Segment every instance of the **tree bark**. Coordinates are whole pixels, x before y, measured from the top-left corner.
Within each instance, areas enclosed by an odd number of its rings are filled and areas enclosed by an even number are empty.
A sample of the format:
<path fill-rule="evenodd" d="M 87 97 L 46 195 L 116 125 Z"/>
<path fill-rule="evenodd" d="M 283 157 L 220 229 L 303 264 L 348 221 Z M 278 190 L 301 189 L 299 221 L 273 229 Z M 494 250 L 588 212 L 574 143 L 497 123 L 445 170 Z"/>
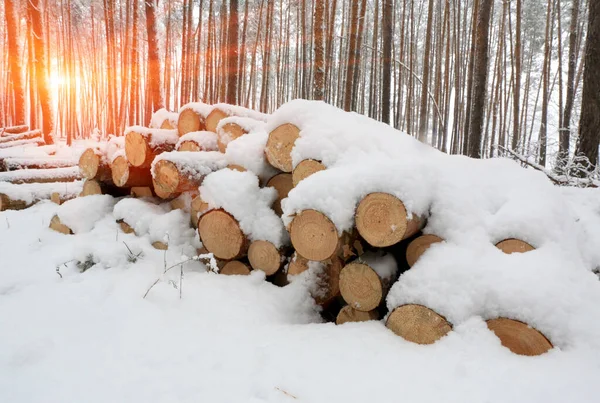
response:
<path fill-rule="evenodd" d="M 12 85 L 12 91 L 14 99 L 14 115 L 15 119 L 12 123 L 16 125 L 20 125 L 25 124 L 25 95 L 22 78 L 22 74 L 21 57 L 18 42 L 18 23 L 19 19 L 17 13 L 14 0 L 4 0 L 5 9 L 4 11 L 6 22 L 6 29 L 8 45 L 8 51 L 10 78 Z"/>
<path fill-rule="evenodd" d="M 238 0 L 229 0 L 229 17 L 228 40 L 228 51 L 229 55 L 228 60 L 228 67 L 227 76 L 228 78 L 226 102 L 230 104 L 237 104 L 237 94 L 239 55 L 238 31 L 239 27 L 238 8 Z"/>
<path fill-rule="evenodd" d="M 324 43 L 325 23 L 324 15 L 325 11 L 325 0 L 315 0 L 315 23 L 313 29 L 315 64 L 315 71 L 313 83 L 313 99 L 320 100 L 324 100 L 325 78 L 325 61 L 324 59 L 325 47 Z"/>
<path fill-rule="evenodd" d="M 423 72 L 420 109 L 419 120 L 419 127 L 418 140 L 424 143 L 427 143 L 427 121 L 428 91 L 429 84 L 431 49 L 433 18 L 433 0 L 429 0 L 428 8 L 428 12 L 425 44 L 425 48 L 423 56 Z"/>
<path fill-rule="evenodd" d="M 156 22 L 156 9 L 158 5 L 158 0 L 145 0 L 146 25 L 148 40 L 148 77 L 149 79 L 147 83 L 148 87 L 148 107 L 151 111 L 146 115 L 146 125 L 148 125 L 151 117 L 151 112 L 155 111 L 163 107 L 163 101 L 161 93 L 162 81 L 160 71 L 160 64 L 158 46 L 158 42 Z"/>
<path fill-rule="evenodd" d="M 393 23 L 393 0 L 384 0 L 383 11 L 383 58 L 382 62 L 383 66 L 382 79 L 382 99 L 381 103 L 382 115 L 382 122 L 389 124 L 390 122 L 390 94 L 391 78 L 392 56 L 392 46 L 394 26 Z"/>

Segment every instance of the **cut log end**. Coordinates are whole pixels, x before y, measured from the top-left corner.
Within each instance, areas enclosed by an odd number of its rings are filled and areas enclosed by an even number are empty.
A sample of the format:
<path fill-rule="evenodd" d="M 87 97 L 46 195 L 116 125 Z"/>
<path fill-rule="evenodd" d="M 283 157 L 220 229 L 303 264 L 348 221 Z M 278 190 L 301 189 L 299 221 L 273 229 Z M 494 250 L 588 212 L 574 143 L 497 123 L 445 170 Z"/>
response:
<path fill-rule="evenodd" d="M 219 135 L 217 141 L 218 148 L 220 152 L 225 153 L 227 148 L 228 143 L 242 136 L 247 133 L 241 126 L 235 123 L 227 123 L 221 129 L 224 135 L 224 136 Z"/>
<path fill-rule="evenodd" d="M 382 281 L 376 272 L 366 264 L 355 262 L 347 265 L 341 270 L 339 283 L 341 294 L 345 301 L 354 309 L 367 312 L 377 308 L 381 303 L 383 299 L 385 290 Z"/>
<path fill-rule="evenodd" d="M 379 319 L 379 313 L 375 310 L 365 312 L 357 310 L 348 305 L 346 305 L 341 309 L 336 318 L 336 324 L 339 325 L 350 322 L 363 322 L 368 321 L 375 320 Z"/>
<path fill-rule="evenodd" d="M 300 181 L 306 178 L 315 173 L 327 169 L 321 162 L 311 159 L 307 159 L 300 162 L 294 169 L 292 174 L 293 186 L 296 187 Z"/>
<path fill-rule="evenodd" d="M 403 203 L 395 196 L 385 193 L 371 193 L 361 200 L 356 210 L 355 215 L 356 228 L 365 241 L 371 245 L 377 247 L 384 247 L 391 246 L 412 235 L 419 230 L 421 223 L 418 217 L 408 220 L 408 215 Z"/>
<path fill-rule="evenodd" d="M 225 275 L 248 275 L 251 273 L 251 269 L 244 263 L 237 260 L 227 262 L 220 270 L 219 273 Z"/>
<path fill-rule="evenodd" d="M 288 266 L 287 274 L 292 276 L 300 274 L 308 269 L 308 260 L 300 255 L 296 252 L 294 252 L 293 256 Z"/>
<path fill-rule="evenodd" d="M 12 200 L 8 195 L 4 194 L 0 194 L 0 211 L 11 210 L 19 210 L 27 208 L 31 204 L 24 202 L 26 201 L 18 200 Z"/>
<path fill-rule="evenodd" d="M 129 178 L 129 163 L 127 159 L 123 156 L 119 156 L 115 158 L 111 164 L 111 168 L 112 176 L 113 181 L 116 186 L 121 187 L 125 186 Z"/>
<path fill-rule="evenodd" d="M 167 130 L 172 130 L 177 128 L 176 126 L 172 124 L 172 123 L 169 119 L 165 119 L 160 126 L 160 129 Z"/>
<path fill-rule="evenodd" d="M 168 244 L 165 243 L 160 241 L 155 241 L 157 242 L 153 242 L 152 245 L 155 249 L 160 250 L 168 250 Z"/>
<path fill-rule="evenodd" d="M 412 267 L 424 253 L 428 250 L 430 246 L 436 243 L 443 242 L 443 239 L 435 235 L 430 234 L 426 234 L 419 237 L 413 240 L 408 246 L 406 252 L 406 257 L 409 267 Z"/>
<path fill-rule="evenodd" d="M 78 163 L 82 176 L 87 179 L 91 179 L 95 178 L 98 173 L 99 168 L 101 161 L 101 157 L 95 153 L 95 150 L 91 148 L 87 148 L 81 155 Z"/>
<path fill-rule="evenodd" d="M 502 251 L 507 254 L 518 253 L 523 253 L 535 250 L 533 246 L 526 242 L 518 239 L 511 238 L 502 241 L 496 244 L 496 247 Z"/>
<path fill-rule="evenodd" d="M 117 222 L 119 225 L 122 231 L 127 234 L 134 234 L 135 232 L 133 228 L 123 220 L 117 220 Z"/>
<path fill-rule="evenodd" d="M 182 142 L 181 143 L 177 149 L 177 151 L 184 152 L 195 152 L 202 151 L 202 147 L 196 143 L 197 142 L 187 140 Z"/>
<path fill-rule="evenodd" d="M 190 215 L 191 223 L 194 228 L 198 228 L 198 222 L 200 215 L 207 211 L 209 207 L 208 203 L 204 202 L 199 195 L 194 197 L 191 203 L 190 209 L 191 207 Z"/>
<path fill-rule="evenodd" d="M 450 332 L 452 328 L 450 324 L 445 318 L 434 311 L 424 306 L 420 305 L 408 304 L 396 308 L 388 317 L 386 325 L 391 331 L 409 341 L 419 344 L 432 344 L 439 340 Z"/>
<path fill-rule="evenodd" d="M 500 340 L 501 344 L 515 354 L 529 356 L 535 356 L 543 354 L 552 349 L 553 345 L 550 342 L 542 333 L 522 322 L 505 318 L 498 318 L 486 321 L 489 330 L 490 328 Z"/>
<path fill-rule="evenodd" d="M 205 130 L 205 125 L 204 118 L 192 109 L 184 109 L 179 115 L 177 126 L 178 132 L 180 137 L 190 132 Z"/>
<path fill-rule="evenodd" d="M 217 108 L 214 108 L 208 115 L 206 118 L 206 130 L 209 131 L 216 133 L 217 131 L 217 127 L 220 121 L 228 116 L 226 113 L 221 110 Z"/>
<path fill-rule="evenodd" d="M 278 271 L 281 265 L 281 256 L 279 251 L 271 242 L 258 240 L 260 241 L 253 241 L 250 245 L 248 251 L 248 259 L 253 269 L 257 270 L 261 270 L 267 274 L 265 275 L 273 275 Z"/>
<path fill-rule="evenodd" d="M 97 181 L 88 179 L 84 182 L 81 194 L 82 197 L 93 195 L 101 195 L 102 193 L 101 184 Z"/>
<path fill-rule="evenodd" d="M 60 205 L 62 204 L 62 200 L 61 195 L 57 192 L 53 192 L 50 198 L 51 202 L 56 203 L 54 204 Z"/>
<path fill-rule="evenodd" d="M 273 204 L 272 208 L 277 214 L 281 216 L 282 214 L 281 200 L 286 199 L 290 191 L 293 187 L 292 175 L 287 173 L 281 173 L 274 176 L 267 182 L 266 186 L 275 188 L 277 192 L 277 197 Z"/>
<path fill-rule="evenodd" d="M 338 246 L 338 233 L 336 227 L 326 215 L 314 210 L 304 210 L 295 216 L 290 225 L 290 235 L 293 246 L 298 253 L 305 258 L 316 261 L 322 261 L 328 259 L 335 253 Z"/>
<path fill-rule="evenodd" d="M 57 232 L 68 235 L 73 234 L 73 231 L 67 226 L 63 224 L 58 216 L 59 215 L 54 215 L 51 220 L 50 223 L 49 228 Z"/>
<path fill-rule="evenodd" d="M 198 231 L 202 242 L 209 252 L 213 253 L 216 258 L 227 260 L 235 259 L 245 254 L 247 245 L 246 239 L 236 219 L 227 213 L 221 210 L 213 210 L 203 215 L 199 221 L 198 226 Z"/>
<path fill-rule="evenodd" d="M 268 162 L 274 167 L 284 172 L 292 172 L 292 163 L 291 152 L 297 139 L 298 139 L 300 130 L 297 126 L 288 123 L 280 126 L 273 130 L 270 134 L 266 145 L 265 154 Z"/>
<path fill-rule="evenodd" d="M 137 167 L 148 165 L 152 162 L 152 157 L 149 155 L 151 151 L 148 146 L 146 138 L 137 132 L 130 132 L 126 135 L 125 142 L 125 147 L 126 159 L 132 166 Z"/>
<path fill-rule="evenodd" d="M 153 192 L 151 187 L 132 187 L 130 190 L 130 195 L 135 198 L 152 197 L 154 196 Z"/>
<path fill-rule="evenodd" d="M 180 175 L 176 165 L 170 161 L 164 160 L 159 160 L 154 167 L 154 174 L 153 179 L 156 193 L 160 197 L 166 198 L 170 195 L 176 193 L 180 184 Z"/>

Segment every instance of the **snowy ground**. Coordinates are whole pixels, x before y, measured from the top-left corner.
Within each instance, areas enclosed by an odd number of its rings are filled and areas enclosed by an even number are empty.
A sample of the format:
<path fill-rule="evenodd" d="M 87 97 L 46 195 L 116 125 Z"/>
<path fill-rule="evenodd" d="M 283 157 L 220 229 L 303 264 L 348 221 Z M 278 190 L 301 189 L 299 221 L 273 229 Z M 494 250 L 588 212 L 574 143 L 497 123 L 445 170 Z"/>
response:
<path fill-rule="evenodd" d="M 121 233 L 111 213 L 97 223 L 91 232 L 70 236 L 54 233 L 46 227 L 58 206 L 44 202 L 26 211 L 0 213 L 0 402 L 328 402 L 561 402 L 598 402 L 597 383 L 600 378 L 600 350 L 593 345 L 579 344 L 563 349 L 557 348 L 539 357 L 518 357 L 502 347 L 481 318 L 474 317 L 456 326 L 451 334 L 432 346 L 417 346 L 390 333 L 381 322 L 340 325 L 322 323 L 304 289 L 296 283 L 284 288 L 272 286 L 258 272 L 248 277 L 230 277 L 207 273 L 197 261 L 185 265 L 181 300 L 178 288 L 180 268 L 173 269 L 143 300 L 144 292 L 163 273 L 165 253 L 152 249 L 149 240 Z M 84 259 L 91 254 L 99 263 L 83 273 L 73 263 L 61 264 L 72 259 Z M 166 254 L 167 266 L 182 260 L 181 253 L 171 250 Z M 136 263 L 128 261 L 128 251 L 123 240 L 135 254 L 144 252 Z M 596 325 L 600 316 L 587 318 Z"/>

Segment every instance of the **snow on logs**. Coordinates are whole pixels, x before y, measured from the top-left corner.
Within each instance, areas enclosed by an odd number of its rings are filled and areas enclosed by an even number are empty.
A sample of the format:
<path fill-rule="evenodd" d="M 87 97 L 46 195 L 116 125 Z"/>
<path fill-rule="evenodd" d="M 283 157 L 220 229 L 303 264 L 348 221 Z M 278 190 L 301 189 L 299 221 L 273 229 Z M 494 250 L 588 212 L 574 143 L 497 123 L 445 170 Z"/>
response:
<path fill-rule="evenodd" d="M 496 247 L 506 254 L 519 253 L 523 253 L 535 250 L 533 246 L 526 242 L 518 239 L 510 238 L 497 243 Z"/>
<path fill-rule="evenodd" d="M 327 169 L 321 162 L 311 159 L 307 159 L 301 161 L 293 170 L 292 174 L 292 178 L 293 186 L 297 186 L 300 181 L 306 178 L 315 173 Z"/>
<path fill-rule="evenodd" d="M 164 129 L 171 130 L 177 128 L 178 117 L 178 113 L 174 112 L 169 112 L 166 108 L 161 108 L 153 113 L 150 124 L 150 127 L 156 129 Z"/>
<path fill-rule="evenodd" d="M 206 117 L 206 130 L 217 133 L 217 129 L 221 121 L 229 117 L 248 118 L 256 122 L 266 122 L 268 118 L 268 115 L 249 109 L 240 106 L 221 103 L 212 105 L 212 109 Z M 248 120 L 241 120 L 235 121 L 232 122 L 236 124 L 242 129 L 247 129 Z"/>
<path fill-rule="evenodd" d="M 175 150 L 180 151 L 215 151 L 218 149 L 217 142 L 217 136 L 215 133 L 206 131 L 199 131 L 195 132 L 190 132 L 180 137 L 176 145 Z"/>
<path fill-rule="evenodd" d="M 9 210 L 18 210 L 27 208 L 40 201 L 52 199 L 59 204 L 65 201 L 75 198 L 82 191 L 82 181 L 76 181 L 67 183 L 59 182 L 20 184 L 18 185 L 6 182 L 0 183 L 0 211 Z"/>
<path fill-rule="evenodd" d="M 179 139 L 176 130 L 150 129 L 139 126 L 133 126 L 125 130 L 125 153 L 130 164 L 135 167 L 146 168 L 150 167 L 157 156 L 164 152 L 173 151 Z"/>
<path fill-rule="evenodd" d="M 311 295 L 317 304 L 321 306 L 326 307 L 334 301 L 340 294 L 340 274 L 343 264 L 342 260 L 335 256 L 330 259 L 321 262 L 311 261 L 294 252 L 287 267 L 287 278 L 289 282 L 302 281 L 307 285 Z"/>
<path fill-rule="evenodd" d="M 152 185 L 152 176 L 149 167 L 135 167 L 130 164 L 123 152 L 116 155 L 110 164 L 111 170 L 112 180 L 116 187 L 124 187 L 128 188 L 135 187 L 148 187 Z"/>
<path fill-rule="evenodd" d="M 247 117 L 232 116 L 221 119 L 216 128 L 218 147 L 219 151 L 225 152 L 229 143 L 251 132 L 264 130 L 265 122 L 262 120 L 258 120 Z"/>
<path fill-rule="evenodd" d="M 418 237 L 411 241 L 406 250 L 406 258 L 408 266 L 412 267 L 425 252 L 434 244 L 438 243 L 443 242 L 443 239 L 435 235 L 431 234 L 426 234 Z"/>
<path fill-rule="evenodd" d="M 116 154 L 125 147 L 125 138 L 121 137 L 111 136 L 107 142 L 103 142 L 88 148 L 80 155 L 78 163 L 82 176 L 86 179 L 94 179 L 101 183 L 112 183 L 112 177 L 110 165 Z"/>
<path fill-rule="evenodd" d="M 72 182 L 82 178 L 78 167 L 67 167 L 65 168 L 39 169 L 27 169 L 0 173 L 0 182 L 9 182 L 14 184 L 35 183 L 62 182 Z"/>
<path fill-rule="evenodd" d="M 107 195 L 94 195 L 81 198 L 75 198 L 64 203 L 56 210 L 56 214 L 52 218 L 49 227 L 55 231 L 65 234 L 77 234 L 91 231 L 97 222 L 111 212 L 115 203 L 115 199 L 111 196 Z"/>
<path fill-rule="evenodd" d="M 13 126 L 0 128 L 0 134 L 1 136 L 9 134 L 17 134 L 29 131 L 29 126 L 27 125 L 16 125 L 18 126 Z"/>
<path fill-rule="evenodd" d="M 23 157 L 19 157 L 5 158 L 3 162 L 6 171 L 11 171 L 23 169 L 39 169 L 62 168 L 77 166 L 79 162 L 75 159 L 71 158 L 58 158 L 49 156 L 47 157 L 33 157 L 29 158 Z"/>
<path fill-rule="evenodd" d="M 37 139 L 40 139 L 42 136 L 42 130 L 33 130 L 31 131 L 27 131 L 16 134 L 6 135 L 0 137 L 0 144 L 9 144 L 18 141 Z"/>
<path fill-rule="evenodd" d="M 534 356 L 543 354 L 553 348 L 552 344 L 542 333 L 522 322 L 506 318 L 497 318 L 486 321 L 486 323 L 489 329 L 499 338 L 502 345 L 514 353 L 519 355 Z"/>
<path fill-rule="evenodd" d="M 214 108 L 210 105 L 199 102 L 192 102 L 194 103 L 189 103 L 181 107 L 179 111 L 179 115 L 177 125 L 178 134 L 180 137 L 188 133 L 207 130 L 206 125 L 206 119 L 212 110 Z"/>
<path fill-rule="evenodd" d="M 172 151 L 174 152 L 163 153 L 155 159 L 152 165 L 152 174 L 155 192 L 159 197 L 166 198 L 187 191 L 197 190 L 205 176 L 213 172 L 226 167 L 227 163 L 224 154 L 214 151 L 184 152 Z"/>

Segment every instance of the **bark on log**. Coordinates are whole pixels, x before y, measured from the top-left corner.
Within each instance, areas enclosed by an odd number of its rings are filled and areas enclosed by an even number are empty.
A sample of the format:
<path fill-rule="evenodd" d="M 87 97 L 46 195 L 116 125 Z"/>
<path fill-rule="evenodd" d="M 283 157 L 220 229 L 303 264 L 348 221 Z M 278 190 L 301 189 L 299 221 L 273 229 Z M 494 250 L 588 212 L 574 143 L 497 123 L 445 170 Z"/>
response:
<path fill-rule="evenodd" d="M 240 125 L 231 122 L 224 125 L 218 133 L 217 144 L 220 152 L 225 153 L 228 145 L 232 141 L 248 133 Z"/>
<path fill-rule="evenodd" d="M 284 172 L 292 173 L 292 163 L 291 152 L 294 146 L 296 139 L 298 139 L 300 130 L 295 125 L 289 124 L 284 124 L 273 130 L 269 135 L 265 150 L 265 153 L 268 163 L 274 167 Z"/>
<path fill-rule="evenodd" d="M 126 158 L 121 155 L 115 158 L 111 164 L 112 180 L 117 187 L 124 187 L 128 188 L 135 187 L 147 187 L 152 185 L 152 178 L 149 167 L 144 168 L 132 166 Z"/>
<path fill-rule="evenodd" d="M 177 125 L 178 133 L 180 137 L 190 132 L 206 130 L 206 120 L 204 116 L 190 108 L 188 108 L 180 112 L 178 121 Z"/>
<path fill-rule="evenodd" d="M 369 194 L 360 201 L 355 213 L 355 221 L 357 230 L 364 240 L 374 247 L 384 247 L 391 246 L 419 232 L 425 221 L 413 214 L 412 220 L 408 218 L 408 214 L 404 205 L 401 200 L 390 194 L 377 192 Z"/>
<path fill-rule="evenodd" d="M 0 143 L 0 149 L 5 149 L 15 147 L 25 147 L 23 146 L 39 147 L 45 145 L 45 142 L 43 138 L 36 138 L 32 139 L 22 140 L 11 141 L 4 143 Z"/>
<path fill-rule="evenodd" d="M 233 260 L 224 264 L 222 268 L 220 269 L 219 274 L 228 275 L 249 275 L 251 271 L 250 267 L 245 263 L 238 260 Z"/>
<path fill-rule="evenodd" d="M 164 152 L 173 151 L 175 147 L 175 144 L 168 143 L 152 142 L 152 133 L 144 135 L 134 131 L 127 133 L 125 140 L 125 151 L 127 159 L 132 166 L 142 168 L 149 168 L 154 160 L 156 156 Z"/>
<path fill-rule="evenodd" d="M 507 254 L 518 253 L 523 253 L 535 250 L 533 246 L 526 242 L 518 239 L 510 238 L 497 243 L 496 247 L 502 251 Z"/>
<path fill-rule="evenodd" d="M 14 134 L 18 134 L 29 131 L 29 126 L 27 125 L 17 125 L 19 126 L 15 126 L 0 128 L 0 135 Z"/>
<path fill-rule="evenodd" d="M 289 191 L 293 188 L 292 175 L 288 173 L 281 173 L 274 176 L 267 182 L 266 187 L 274 187 L 277 191 L 278 197 L 274 202 L 272 206 L 273 210 L 280 216 L 282 215 L 281 201 L 288 196 Z"/>
<path fill-rule="evenodd" d="M 336 324 L 339 325 L 350 322 L 363 322 L 368 321 L 375 320 L 379 319 L 379 313 L 375 310 L 365 312 L 357 310 L 346 304 L 339 312 L 336 318 Z"/>
<path fill-rule="evenodd" d="M 500 340 L 501 344 L 515 354 L 529 356 L 537 356 L 545 353 L 553 348 L 552 344 L 542 333 L 522 322 L 506 318 L 499 318 L 486 321 L 488 328 L 493 331 Z"/>
<path fill-rule="evenodd" d="M 307 159 L 300 162 L 293 170 L 292 175 L 293 187 L 296 187 L 300 181 L 319 171 L 327 169 L 321 162 L 311 159 Z"/>
<path fill-rule="evenodd" d="M 41 169 L 34 169 L 6 172 L 0 173 L 0 182 L 9 182 L 14 184 L 35 183 L 66 182 L 72 182 L 76 180 L 81 179 L 81 175 L 77 167 L 71 167 L 69 168 Z"/>
<path fill-rule="evenodd" d="M 63 159 L 50 157 L 44 158 L 16 158 L 5 158 L 3 162 L 5 170 L 10 171 L 25 169 L 42 169 L 63 168 L 78 166 L 78 162 L 71 159 Z"/>
<path fill-rule="evenodd" d="M 443 242 L 443 239 L 435 235 L 430 234 L 426 234 L 418 237 L 411 242 L 408 246 L 406 252 L 406 259 L 409 267 L 412 267 L 418 260 L 429 248 L 432 244 Z"/>
<path fill-rule="evenodd" d="M 237 221 L 234 217 L 222 210 L 213 210 L 204 214 L 200 219 L 198 225 L 198 230 L 203 246 L 217 258 L 225 260 L 231 260 L 236 259 L 245 255 L 248 248 L 248 242 Z"/>
<path fill-rule="evenodd" d="M 68 235 L 72 235 L 73 231 L 67 226 L 61 223 L 60 218 L 59 219 L 58 215 L 54 215 L 51 220 L 49 227 L 51 229 L 57 232 Z"/>
<path fill-rule="evenodd" d="M 29 131 L 11 135 L 7 135 L 0 137 L 0 144 L 4 144 L 13 142 L 18 141 L 35 139 L 42 138 L 42 130 L 32 130 L 34 131 Z"/>
<path fill-rule="evenodd" d="M 191 223 L 194 228 L 198 228 L 198 223 L 201 215 L 209 210 L 209 205 L 201 199 L 200 194 L 192 199 L 190 215 Z"/>
<path fill-rule="evenodd" d="M 452 330 L 452 326 L 445 318 L 434 311 L 422 305 L 409 304 L 396 307 L 390 314 L 386 322 L 386 327 L 396 334 L 411 342 L 428 345 L 434 343 L 446 335 Z"/>
<path fill-rule="evenodd" d="M 95 179 L 101 182 L 107 183 L 108 182 L 112 182 L 112 177 L 110 165 L 106 162 L 101 153 L 101 152 L 93 148 L 87 148 L 81 155 L 78 163 L 81 173 L 85 179 Z"/>
<path fill-rule="evenodd" d="M 282 255 L 279 249 L 272 244 L 271 242 L 258 240 L 251 243 L 248 250 L 248 257 L 250 264 L 254 270 L 261 270 L 266 273 L 267 276 L 275 274 L 282 266 Z"/>

